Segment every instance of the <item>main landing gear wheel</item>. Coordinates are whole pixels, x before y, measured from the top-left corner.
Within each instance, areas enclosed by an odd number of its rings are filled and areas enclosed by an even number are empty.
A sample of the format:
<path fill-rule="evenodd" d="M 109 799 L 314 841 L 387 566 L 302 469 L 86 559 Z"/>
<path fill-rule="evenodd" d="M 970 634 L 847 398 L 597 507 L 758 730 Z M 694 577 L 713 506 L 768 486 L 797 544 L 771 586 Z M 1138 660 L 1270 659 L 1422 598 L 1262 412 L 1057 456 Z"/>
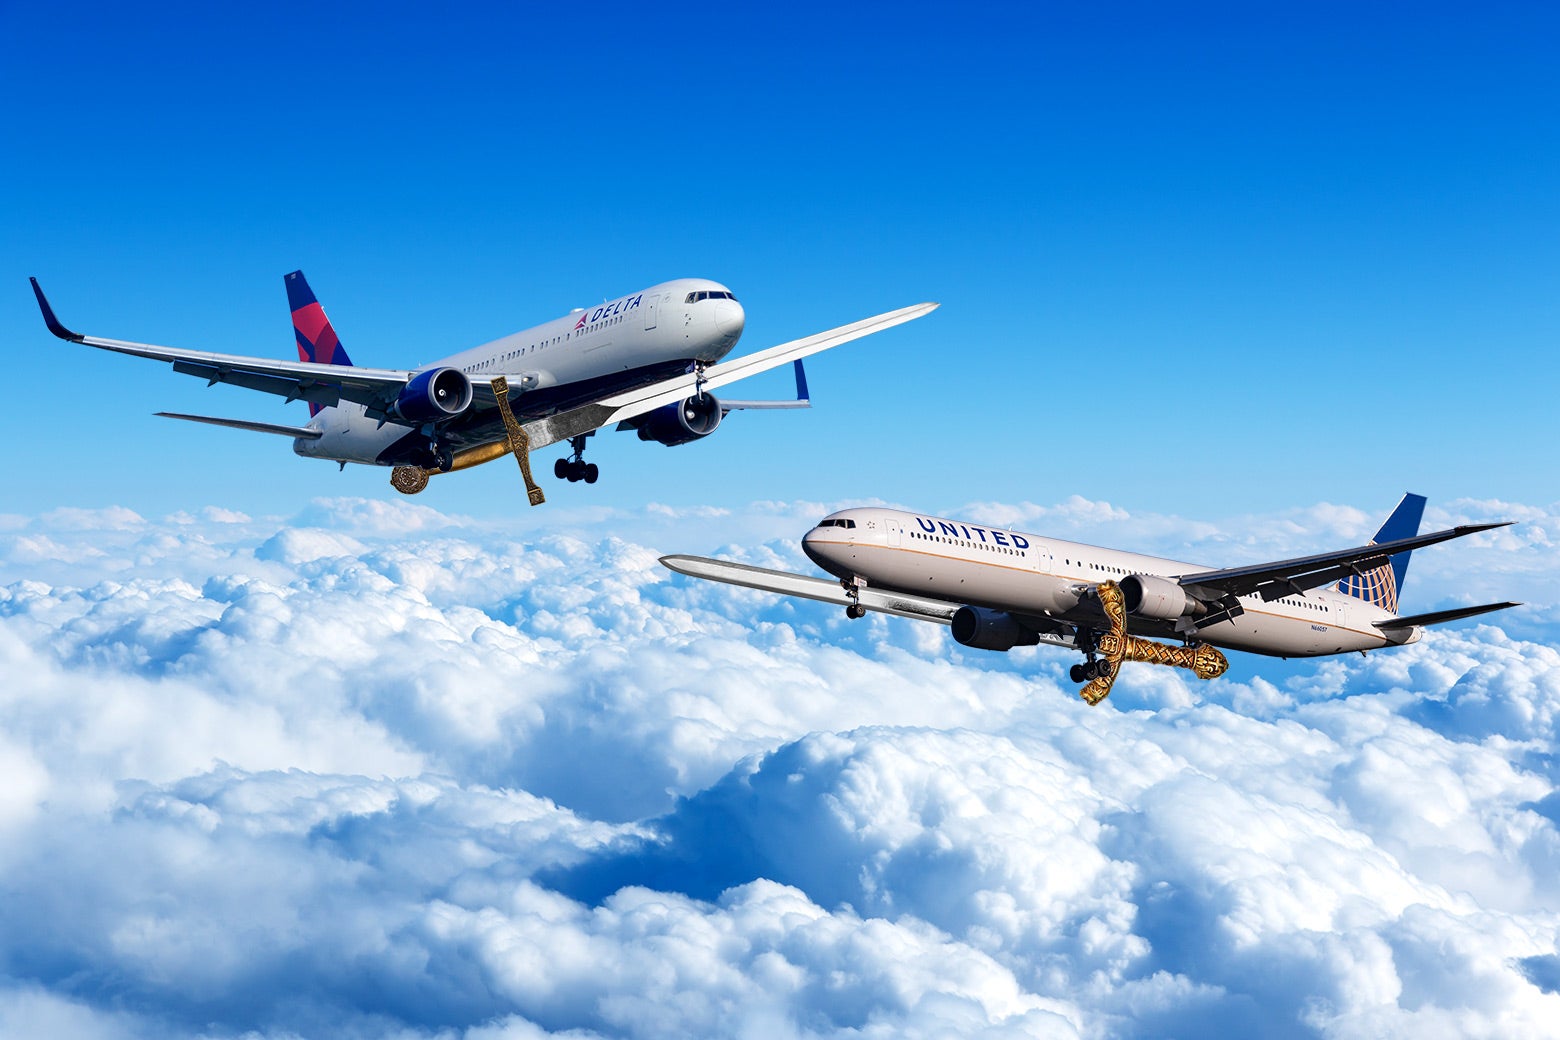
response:
<path fill-rule="evenodd" d="M 846 615 L 848 619 L 856 620 L 865 616 L 866 609 L 858 603 L 852 603 L 846 607 Z"/>
<path fill-rule="evenodd" d="M 1108 662 L 1101 659 L 1072 665 L 1069 671 L 1069 676 L 1072 682 L 1082 684 L 1108 675 L 1110 666 Z"/>
<path fill-rule="evenodd" d="M 599 469 L 596 464 L 575 460 L 558 459 L 555 463 L 554 473 L 556 477 L 572 482 L 583 481 L 588 484 L 595 484 L 599 478 Z"/>
<path fill-rule="evenodd" d="M 588 484 L 596 484 L 600 472 L 598 466 L 592 463 L 587 463 L 582 459 L 586 439 L 590 433 L 569 439 L 573 454 L 568 458 L 558 459 L 555 463 L 554 472 L 556 477 L 571 482 L 583 481 Z"/>

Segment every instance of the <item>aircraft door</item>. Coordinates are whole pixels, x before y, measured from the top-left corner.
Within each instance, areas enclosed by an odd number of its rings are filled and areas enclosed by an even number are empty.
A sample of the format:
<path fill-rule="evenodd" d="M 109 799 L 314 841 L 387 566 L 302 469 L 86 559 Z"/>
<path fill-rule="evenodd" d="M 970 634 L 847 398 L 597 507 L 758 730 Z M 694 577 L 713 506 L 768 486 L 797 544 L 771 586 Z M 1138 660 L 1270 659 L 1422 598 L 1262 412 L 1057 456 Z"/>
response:
<path fill-rule="evenodd" d="M 1049 551 L 1045 545 L 1032 544 L 1028 552 L 1031 568 L 1039 572 L 1048 573 L 1052 571 Z"/>
<path fill-rule="evenodd" d="M 646 301 L 644 309 L 644 330 L 649 331 L 657 328 L 658 311 L 661 294 L 654 294 Z"/>
<path fill-rule="evenodd" d="M 900 523 L 897 519 L 887 518 L 885 522 L 887 545 L 891 547 L 899 547 L 901 544 L 901 527 Z"/>

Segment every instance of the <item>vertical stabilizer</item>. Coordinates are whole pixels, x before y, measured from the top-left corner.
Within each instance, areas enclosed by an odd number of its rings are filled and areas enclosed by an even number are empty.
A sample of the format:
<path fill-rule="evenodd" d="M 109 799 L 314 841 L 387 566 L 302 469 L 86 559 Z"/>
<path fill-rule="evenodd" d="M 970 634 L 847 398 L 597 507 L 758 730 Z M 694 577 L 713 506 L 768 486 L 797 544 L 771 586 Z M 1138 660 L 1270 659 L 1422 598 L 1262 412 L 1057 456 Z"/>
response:
<path fill-rule="evenodd" d="M 304 362 L 350 366 L 352 362 L 342 346 L 330 322 L 309 286 L 301 269 L 284 276 L 299 357 Z M 318 413 L 321 406 L 310 402 L 309 408 L 311 416 Z"/>
<path fill-rule="evenodd" d="M 1394 614 L 1398 614 L 1399 594 L 1405 578 L 1411 552 L 1405 551 L 1392 556 L 1381 566 L 1341 579 L 1335 587 L 1339 593 L 1374 604 Z M 1377 544 L 1412 537 L 1418 534 L 1426 499 L 1423 495 L 1406 494 L 1375 535 L 1370 544 Z"/>

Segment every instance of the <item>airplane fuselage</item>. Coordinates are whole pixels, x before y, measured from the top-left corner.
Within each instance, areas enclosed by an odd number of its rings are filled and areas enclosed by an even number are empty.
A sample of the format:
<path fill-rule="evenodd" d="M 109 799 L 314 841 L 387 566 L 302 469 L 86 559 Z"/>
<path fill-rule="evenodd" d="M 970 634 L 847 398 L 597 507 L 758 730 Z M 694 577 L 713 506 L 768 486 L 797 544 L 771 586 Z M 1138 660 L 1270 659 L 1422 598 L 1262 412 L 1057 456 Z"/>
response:
<path fill-rule="evenodd" d="M 511 407 L 523 418 L 545 415 L 597 397 L 640 386 L 687 371 L 695 362 L 714 363 L 729 353 L 740 338 L 745 322 L 744 310 L 726 287 L 707 279 L 677 279 L 611 300 L 425 365 L 417 370 L 452 367 L 470 376 L 505 376 L 511 388 Z M 322 433 L 319 438 L 294 440 L 294 451 L 301 456 L 367 464 L 395 464 L 427 441 L 424 432 L 398 423 L 380 423 L 366 416 L 363 406 L 346 403 L 322 410 L 308 424 Z M 455 447 L 469 446 L 502 436 L 491 415 L 486 424 L 448 426 L 443 432 Z"/>
<path fill-rule="evenodd" d="M 1211 570 L 1200 565 L 891 509 L 862 507 L 835 512 L 803 537 L 804 552 L 819 566 L 843 580 L 862 579 L 870 587 L 1025 615 L 1046 616 L 1076 624 L 1097 624 L 1099 615 L 1081 594 L 1089 586 L 1135 574 L 1169 578 Z M 1324 587 L 1270 601 L 1255 595 L 1240 597 L 1244 613 L 1197 630 L 1194 638 L 1222 647 L 1280 657 L 1305 657 L 1371 650 L 1418 640 L 1419 628 L 1387 635 L 1371 623 L 1393 616 L 1382 608 Z M 1175 638 L 1189 635 L 1171 622 L 1129 616 L 1129 632 L 1148 637 Z"/>

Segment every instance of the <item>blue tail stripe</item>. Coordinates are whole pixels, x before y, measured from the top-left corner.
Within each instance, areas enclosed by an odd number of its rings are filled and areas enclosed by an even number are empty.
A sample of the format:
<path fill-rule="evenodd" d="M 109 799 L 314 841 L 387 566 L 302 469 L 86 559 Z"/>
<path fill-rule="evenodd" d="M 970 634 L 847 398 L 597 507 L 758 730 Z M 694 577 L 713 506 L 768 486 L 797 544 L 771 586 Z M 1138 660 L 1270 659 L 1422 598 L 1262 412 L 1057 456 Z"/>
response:
<path fill-rule="evenodd" d="M 286 275 L 284 279 L 288 296 L 289 310 L 294 311 L 317 302 L 315 295 L 309 286 L 301 270 L 297 270 Z"/>
<path fill-rule="evenodd" d="M 1399 539 L 1412 537 L 1418 534 L 1427 500 L 1425 496 L 1409 493 L 1402 500 L 1372 540 L 1377 544 Z M 1402 588 L 1411 552 L 1402 552 L 1390 558 L 1399 594 Z"/>

